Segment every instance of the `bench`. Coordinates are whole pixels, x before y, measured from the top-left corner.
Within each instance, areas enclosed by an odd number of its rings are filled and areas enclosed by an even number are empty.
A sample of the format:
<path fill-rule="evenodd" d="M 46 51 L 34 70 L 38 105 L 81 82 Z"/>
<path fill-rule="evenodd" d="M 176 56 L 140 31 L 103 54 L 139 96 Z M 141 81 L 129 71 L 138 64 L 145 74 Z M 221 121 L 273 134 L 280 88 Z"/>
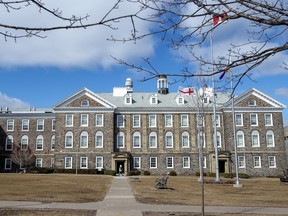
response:
<path fill-rule="evenodd" d="M 130 179 L 130 181 L 134 181 L 137 182 L 135 181 L 139 182 L 140 181 L 139 176 L 131 176 Z"/>
<path fill-rule="evenodd" d="M 288 184 L 288 177 L 286 176 L 282 176 L 284 177 L 280 177 L 280 181 L 286 183 L 287 182 Z"/>
<path fill-rule="evenodd" d="M 156 180 L 155 188 L 156 187 L 158 189 L 166 189 L 167 187 L 167 181 L 169 177 L 167 176 L 163 176 L 162 179 L 158 180 Z"/>

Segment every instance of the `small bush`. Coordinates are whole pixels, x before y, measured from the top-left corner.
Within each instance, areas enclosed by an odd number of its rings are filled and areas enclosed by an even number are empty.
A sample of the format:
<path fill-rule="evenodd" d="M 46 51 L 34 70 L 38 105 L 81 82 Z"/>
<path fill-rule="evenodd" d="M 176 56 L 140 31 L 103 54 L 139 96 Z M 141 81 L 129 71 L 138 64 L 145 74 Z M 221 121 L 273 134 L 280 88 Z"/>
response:
<path fill-rule="evenodd" d="M 150 171 L 146 170 L 145 169 L 143 173 L 145 176 L 149 176 L 150 175 Z"/>
<path fill-rule="evenodd" d="M 169 175 L 172 176 L 177 176 L 177 173 L 176 172 L 172 170 L 173 171 L 170 171 Z"/>
<path fill-rule="evenodd" d="M 116 176 L 116 171 L 114 170 L 104 170 L 104 175 L 107 175 Z"/>
<path fill-rule="evenodd" d="M 142 174 L 141 173 L 141 171 L 139 170 L 131 170 L 130 173 L 129 171 L 127 175 L 130 176 L 134 176 Z"/>

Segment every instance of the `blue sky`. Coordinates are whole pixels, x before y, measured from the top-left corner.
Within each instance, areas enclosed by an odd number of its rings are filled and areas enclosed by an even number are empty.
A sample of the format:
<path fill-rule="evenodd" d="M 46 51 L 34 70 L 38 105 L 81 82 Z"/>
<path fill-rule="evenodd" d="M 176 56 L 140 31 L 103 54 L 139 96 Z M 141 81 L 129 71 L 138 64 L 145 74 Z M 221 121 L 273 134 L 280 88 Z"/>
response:
<path fill-rule="evenodd" d="M 50 32 L 45 33 L 46 38 L 26 38 L 15 41 L 11 40 L 6 41 L 0 37 L 1 45 L 0 56 L 0 74 L 1 78 L 0 93 L 0 107 L 21 107 L 29 106 L 45 108 L 51 107 L 85 87 L 95 92 L 112 92 L 113 87 L 123 86 L 127 77 L 132 78 L 135 91 L 152 92 L 156 91 L 156 81 L 138 82 L 148 74 L 138 73 L 118 64 L 112 59 L 111 55 L 135 64 L 143 64 L 140 57 L 149 57 L 159 73 L 180 73 L 181 68 L 187 64 L 176 58 L 174 53 L 170 50 L 156 37 L 147 38 L 136 43 L 114 43 L 106 40 L 111 34 L 115 34 L 112 30 L 101 27 L 91 29 Z M 253 87 L 259 90 L 287 106 L 288 102 L 288 71 L 281 70 L 277 64 L 287 60 L 287 54 L 279 55 L 271 61 L 254 70 L 253 81 L 246 77 L 236 91 L 237 95 Z M 78 11 L 83 11 L 83 13 L 95 14 L 95 10 L 100 12 L 109 7 L 107 1 L 99 0 L 96 6 L 94 1 L 77 7 Z M 214 44 L 215 56 L 223 48 L 221 41 L 229 42 L 229 25 L 228 23 L 226 35 L 223 36 L 221 31 L 214 33 Z M 26 9 L 19 14 L 8 14 L 0 19 L 11 20 L 11 15 L 21 17 L 21 19 L 14 19 L 20 24 L 26 20 L 30 20 L 37 15 Z M 122 23 L 121 28 L 116 34 L 122 37 L 130 33 L 127 23 Z M 193 85 L 194 81 L 189 79 L 188 83 L 177 83 L 170 86 L 170 91 L 177 91 L 179 86 Z M 286 107 L 283 114 L 285 125 L 288 125 L 288 111 Z M 139 31 L 144 31 L 150 28 L 147 24 L 139 24 Z M 67 12 L 74 13 L 73 0 L 70 7 L 64 7 Z M 64 1 L 58 1 L 59 7 L 64 6 Z M 125 8 L 126 12 L 133 12 L 133 6 L 129 9 Z M 197 70 L 197 66 L 189 65 L 193 70 Z M 233 38 L 240 40 L 234 33 Z"/>

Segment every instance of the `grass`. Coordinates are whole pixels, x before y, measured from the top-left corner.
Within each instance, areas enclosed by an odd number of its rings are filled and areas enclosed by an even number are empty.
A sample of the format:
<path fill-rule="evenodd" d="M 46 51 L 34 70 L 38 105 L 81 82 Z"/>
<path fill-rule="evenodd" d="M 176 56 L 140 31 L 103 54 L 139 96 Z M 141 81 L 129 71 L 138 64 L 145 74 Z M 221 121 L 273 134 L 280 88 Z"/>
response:
<path fill-rule="evenodd" d="M 103 200 L 111 184 L 112 180 L 112 176 L 92 175 L 56 174 L 48 174 L 44 175 L 38 174 L 0 174 L 1 183 L 0 186 L 0 200 L 31 201 L 54 202 L 95 202 Z M 236 188 L 231 184 L 205 184 L 205 205 L 230 206 L 251 206 L 274 207 L 287 207 L 288 199 L 288 184 L 281 184 L 278 178 L 256 178 L 254 179 L 241 179 L 242 188 Z M 168 189 L 155 189 L 155 180 L 160 178 L 153 176 L 140 176 L 140 182 L 132 181 L 130 183 L 136 198 L 139 202 L 153 204 L 170 204 L 193 205 L 201 205 L 201 185 L 197 177 L 170 176 L 168 180 Z M 33 209 L 0 209 L 0 216 L 32 216 L 36 215 L 47 216 L 91 216 L 96 214 L 96 211 L 57 209 L 43 209 L 39 210 Z M 144 216 L 199 216 L 199 213 L 142 212 Z M 204 215 L 211 216 L 218 216 L 223 214 L 209 214 Z M 232 216 L 236 214 L 224 214 L 226 216 Z M 205 178 L 213 182 L 213 179 Z M 241 213 L 236 215 L 242 216 Z M 255 214 L 252 216 L 259 216 Z"/>
<path fill-rule="evenodd" d="M 21 175 L 17 174 L 0 174 L 1 183 L 0 186 L 0 200 L 28 201 L 57 202 L 95 202 L 103 200 L 112 182 L 112 176 L 81 175 L 63 174 L 35 174 L 25 174 Z"/>
<path fill-rule="evenodd" d="M 278 178 L 256 178 L 254 179 L 245 179 L 241 180 L 242 188 L 233 187 L 233 184 L 205 184 L 204 189 L 205 205 L 228 206 L 250 206 L 273 207 L 287 207 L 288 199 L 288 185 L 281 183 Z M 167 187 L 171 189 L 162 189 L 158 190 L 154 188 L 156 177 L 148 177 L 144 176 L 140 178 L 140 182 L 132 182 L 130 183 L 133 189 L 136 199 L 142 203 L 155 204 L 169 204 L 192 205 L 201 205 L 201 185 L 197 177 L 189 177 L 173 176 L 169 177 Z M 214 180 L 210 178 L 210 180 Z"/>

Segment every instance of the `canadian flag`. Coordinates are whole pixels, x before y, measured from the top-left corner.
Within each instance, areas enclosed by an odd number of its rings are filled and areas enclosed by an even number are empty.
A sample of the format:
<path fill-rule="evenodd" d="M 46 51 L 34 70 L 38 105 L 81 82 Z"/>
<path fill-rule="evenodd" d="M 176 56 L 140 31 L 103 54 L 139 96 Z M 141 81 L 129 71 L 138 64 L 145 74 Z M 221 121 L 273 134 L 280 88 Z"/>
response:
<path fill-rule="evenodd" d="M 194 88 L 193 87 L 189 87 L 185 88 L 179 87 L 178 91 L 184 94 L 190 95 L 195 93 Z"/>
<path fill-rule="evenodd" d="M 225 22 L 227 18 L 227 14 L 224 10 L 221 12 L 224 12 L 220 15 L 212 15 L 213 23 L 214 26 L 217 25 L 222 22 Z"/>

